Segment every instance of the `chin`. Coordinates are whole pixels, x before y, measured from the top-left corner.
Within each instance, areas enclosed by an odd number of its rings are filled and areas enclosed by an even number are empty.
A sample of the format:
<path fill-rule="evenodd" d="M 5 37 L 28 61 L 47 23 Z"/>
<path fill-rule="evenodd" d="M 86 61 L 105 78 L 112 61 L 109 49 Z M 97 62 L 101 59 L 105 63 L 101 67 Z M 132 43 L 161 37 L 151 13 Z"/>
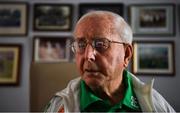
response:
<path fill-rule="evenodd" d="M 102 80 L 101 80 L 97 78 L 94 78 L 90 77 L 92 78 L 86 77 L 82 79 L 85 81 L 86 85 L 90 87 L 92 90 L 102 86 Z"/>

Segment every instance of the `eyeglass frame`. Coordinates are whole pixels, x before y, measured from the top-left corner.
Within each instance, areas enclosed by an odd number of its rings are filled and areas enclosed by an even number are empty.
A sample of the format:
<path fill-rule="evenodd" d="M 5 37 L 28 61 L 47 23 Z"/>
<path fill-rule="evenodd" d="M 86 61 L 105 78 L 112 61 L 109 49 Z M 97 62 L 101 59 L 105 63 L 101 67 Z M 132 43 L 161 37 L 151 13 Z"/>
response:
<path fill-rule="evenodd" d="M 128 43 L 116 41 L 110 40 L 106 38 L 93 38 L 93 40 L 92 41 L 88 41 L 88 40 L 84 38 L 85 42 L 85 47 L 83 48 L 83 52 L 77 52 L 77 49 L 75 49 L 75 43 L 76 41 L 78 46 L 78 39 L 76 39 L 73 41 L 72 42 L 70 45 L 71 49 L 73 52 L 74 53 L 84 53 L 84 51 L 88 44 L 90 44 L 94 50 L 98 51 L 99 52 L 96 48 L 95 45 L 97 45 L 92 43 L 96 41 L 96 40 L 103 39 L 107 41 L 108 42 L 108 46 L 104 51 L 108 50 L 108 48 L 109 48 L 111 43 L 123 44 L 124 45 L 128 44 Z"/>

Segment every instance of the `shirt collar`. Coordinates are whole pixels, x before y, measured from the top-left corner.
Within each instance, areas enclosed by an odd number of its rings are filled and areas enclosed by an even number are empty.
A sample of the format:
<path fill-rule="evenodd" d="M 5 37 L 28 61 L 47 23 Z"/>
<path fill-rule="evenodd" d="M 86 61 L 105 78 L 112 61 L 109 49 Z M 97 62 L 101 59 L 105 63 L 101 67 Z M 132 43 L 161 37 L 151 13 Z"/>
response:
<path fill-rule="evenodd" d="M 123 97 L 122 103 L 128 107 L 134 109 L 135 110 L 139 110 L 140 109 L 138 101 L 133 90 L 132 81 L 132 80 L 131 76 L 129 72 L 125 70 L 123 73 L 123 82 L 125 83 L 127 90 L 126 88 L 124 99 Z"/>
<path fill-rule="evenodd" d="M 130 108 L 135 110 L 139 110 L 140 109 L 138 103 L 137 98 L 136 98 L 134 93 L 133 91 L 132 84 L 132 80 L 130 74 L 125 70 L 123 73 L 123 81 L 126 87 L 125 95 L 122 101 L 121 101 L 117 104 L 122 104 Z M 89 106 L 91 104 L 98 101 L 105 101 L 103 100 L 94 94 L 92 90 L 87 86 L 83 80 L 81 80 L 81 83 L 80 88 L 81 86 L 80 95 L 80 109 L 83 110 Z"/>
<path fill-rule="evenodd" d="M 87 86 L 83 80 L 81 80 L 80 87 L 81 87 L 80 94 L 80 109 L 83 110 L 91 104 L 97 101 L 101 100 L 103 99 L 101 99 L 94 94 L 93 93 L 91 89 Z"/>

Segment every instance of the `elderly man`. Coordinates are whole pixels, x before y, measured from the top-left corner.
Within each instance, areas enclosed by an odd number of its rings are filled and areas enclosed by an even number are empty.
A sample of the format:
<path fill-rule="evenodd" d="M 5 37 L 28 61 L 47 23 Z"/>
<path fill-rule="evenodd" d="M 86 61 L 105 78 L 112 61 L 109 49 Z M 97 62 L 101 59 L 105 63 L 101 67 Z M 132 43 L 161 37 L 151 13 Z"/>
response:
<path fill-rule="evenodd" d="M 111 12 L 105 11 L 95 11 L 88 13 L 81 18 L 76 25 L 74 32 L 74 36 L 75 40 L 72 44 L 72 49 L 75 54 L 76 64 L 81 77 L 71 81 L 68 85 L 64 90 L 59 92 L 55 95 L 47 106 L 46 111 L 49 112 L 114 112 L 174 112 L 174 110 L 160 94 L 152 88 L 152 83 L 147 85 L 143 83 L 132 74 L 126 70 L 129 62 L 132 56 L 132 33 L 131 29 L 124 19 L 118 15 Z"/>

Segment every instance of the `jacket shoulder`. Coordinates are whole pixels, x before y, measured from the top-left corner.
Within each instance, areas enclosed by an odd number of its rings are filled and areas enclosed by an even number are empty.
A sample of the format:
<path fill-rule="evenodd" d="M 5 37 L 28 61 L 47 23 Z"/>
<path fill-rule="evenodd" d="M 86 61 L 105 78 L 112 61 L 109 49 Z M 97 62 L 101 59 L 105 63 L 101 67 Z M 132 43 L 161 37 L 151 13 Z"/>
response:
<path fill-rule="evenodd" d="M 47 105 L 45 109 L 45 112 L 54 112 L 63 111 L 61 110 L 66 111 L 72 111 L 76 110 L 77 111 L 76 109 L 78 109 L 77 107 L 79 104 L 77 100 L 78 100 L 79 87 L 80 83 L 80 77 L 77 78 L 72 80 L 68 83 L 68 84 L 66 88 L 56 93 Z"/>
<path fill-rule="evenodd" d="M 61 97 L 65 95 L 69 95 L 70 94 L 71 96 L 72 92 L 77 92 L 79 90 L 80 80 L 81 80 L 79 76 L 78 78 L 76 78 L 70 81 L 65 89 L 62 90 L 56 93 L 56 96 L 61 96 Z"/>
<path fill-rule="evenodd" d="M 62 105 L 63 107 L 62 98 L 58 96 L 53 96 L 52 98 L 46 106 L 44 110 L 44 112 L 55 112 L 59 111 L 59 110 L 61 107 Z"/>
<path fill-rule="evenodd" d="M 154 89 L 153 88 L 152 94 L 153 92 L 152 96 L 152 100 L 154 105 L 155 111 L 164 112 L 175 112 L 175 111 L 171 106 L 164 98 L 163 96 Z"/>

